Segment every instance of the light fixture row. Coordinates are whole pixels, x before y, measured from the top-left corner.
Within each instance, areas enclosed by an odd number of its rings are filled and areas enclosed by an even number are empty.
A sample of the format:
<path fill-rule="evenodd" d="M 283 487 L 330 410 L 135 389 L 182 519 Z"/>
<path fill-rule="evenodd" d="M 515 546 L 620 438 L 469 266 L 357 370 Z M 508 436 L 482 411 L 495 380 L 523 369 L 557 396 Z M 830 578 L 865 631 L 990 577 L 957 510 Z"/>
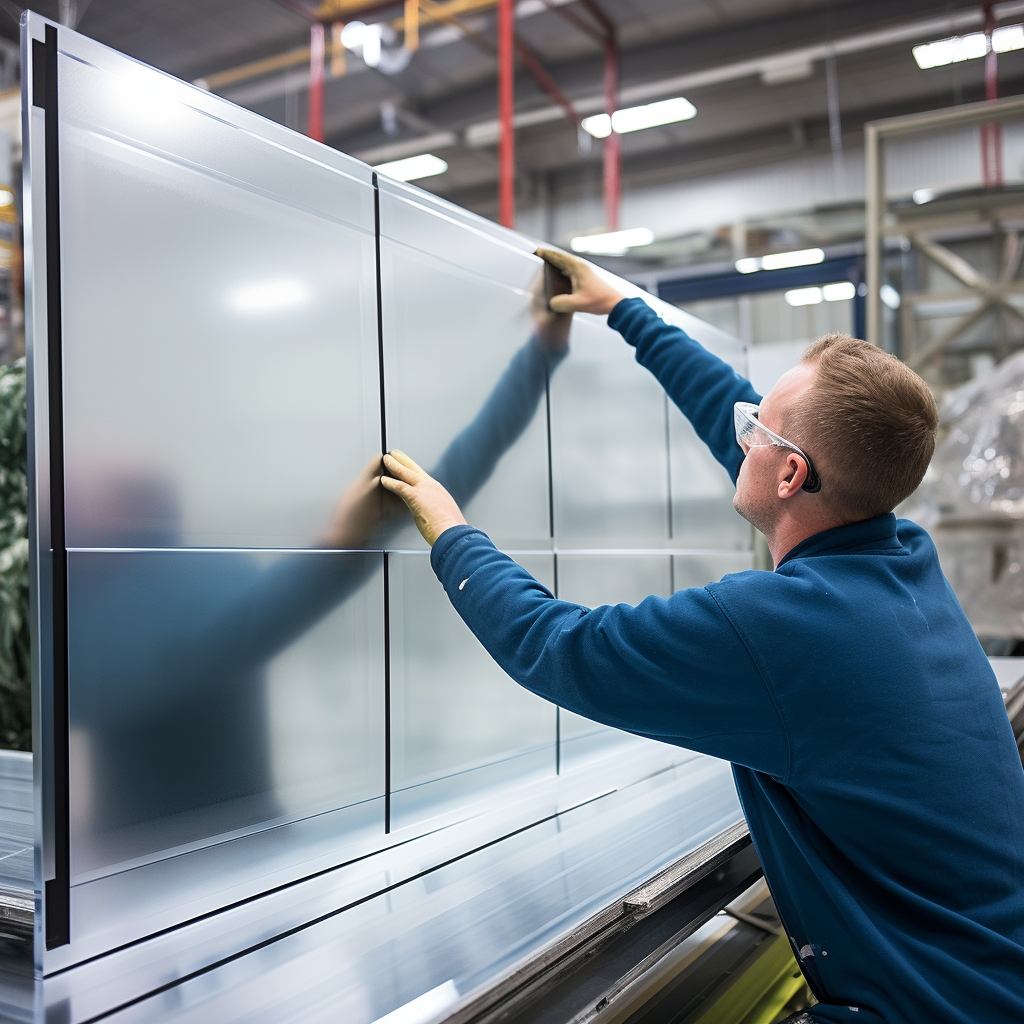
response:
<path fill-rule="evenodd" d="M 856 287 L 851 281 L 842 281 L 823 285 L 789 290 L 784 293 L 784 299 L 791 306 L 795 307 L 819 304 L 824 301 L 840 301 L 853 299 L 856 294 Z"/>
<path fill-rule="evenodd" d="M 617 110 L 610 116 L 605 113 L 584 118 L 580 124 L 594 138 L 607 138 L 613 131 L 624 134 L 692 119 L 696 114 L 696 107 L 682 96 L 643 105 Z M 375 170 L 399 180 L 409 181 L 444 173 L 449 168 L 445 161 L 430 153 L 376 165 Z M 366 34 L 367 26 L 354 22 L 346 26 L 342 36 L 345 42 L 345 33 L 350 33 L 346 46 L 362 46 L 365 54 L 372 33 Z M 623 243 L 628 247 L 646 242 Z M 616 253 L 621 249 L 621 245 L 616 247 Z"/>
<path fill-rule="evenodd" d="M 913 47 L 913 55 L 920 69 L 928 69 L 984 57 L 988 51 L 985 32 L 976 32 L 964 35 L 950 37 L 918 45 Z M 1024 49 L 1024 24 L 1016 24 L 996 28 L 992 34 L 992 49 L 998 53 Z"/>

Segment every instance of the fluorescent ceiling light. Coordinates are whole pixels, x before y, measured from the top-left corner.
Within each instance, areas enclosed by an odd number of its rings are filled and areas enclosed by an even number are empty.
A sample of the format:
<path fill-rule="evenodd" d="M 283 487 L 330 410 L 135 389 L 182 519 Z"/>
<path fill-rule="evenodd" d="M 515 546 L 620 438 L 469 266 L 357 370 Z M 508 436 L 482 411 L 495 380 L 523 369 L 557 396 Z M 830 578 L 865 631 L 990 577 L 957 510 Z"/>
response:
<path fill-rule="evenodd" d="M 964 35 L 945 38 L 913 47 L 913 55 L 920 69 L 927 69 L 983 57 L 988 53 L 985 32 L 978 32 Z M 996 28 L 992 35 L 992 47 L 997 52 L 1007 52 L 1024 48 L 1024 25 L 1016 24 Z"/>
<path fill-rule="evenodd" d="M 360 52 L 365 63 L 370 67 L 376 67 L 380 64 L 383 27 L 379 24 L 368 25 L 359 21 L 352 21 L 345 25 L 341 33 L 341 43 L 347 49 Z"/>
<path fill-rule="evenodd" d="M 880 298 L 890 309 L 895 310 L 899 308 L 901 303 L 901 298 L 899 293 L 891 284 L 883 284 L 880 289 Z"/>
<path fill-rule="evenodd" d="M 442 159 L 431 154 L 423 154 L 415 156 L 383 163 L 375 166 L 375 170 L 397 180 L 408 181 L 443 174 L 448 170 L 448 163 Z"/>
<path fill-rule="evenodd" d="M 913 202 L 917 205 L 923 205 L 932 201 L 938 193 L 934 188 L 919 188 L 912 193 Z"/>
<path fill-rule="evenodd" d="M 813 62 L 805 59 L 799 59 L 795 62 L 773 63 L 765 66 L 761 73 L 762 82 L 766 85 L 772 85 L 783 84 L 805 79 L 813 75 Z"/>
<path fill-rule="evenodd" d="M 607 113 L 598 114 L 583 119 L 581 123 L 585 131 L 597 138 L 607 138 L 613 129 L 616 133 L 622 134 L 690 119 L 696 115 L 696 108 L 682 96 L 640 106 L 615 110 L 610 119 Z"/>
<path fill-rule="evenodd" d="M 823 301 L 833 302 L 853 299 L 856 294 L 856 287 L 852 282 L 844 281 L 824 285 L 820 287 L 808 287 L 786 291 L 784 295 L 785 301 L 793 307 L 819 304 Z"/>
<path fill-rule="evenodd" d="M 836 301 L 849 300 L 854 298 L 856 293 L 856 289 L 853 283 L 848 281 L 827 284 L 822 287 L 822 291 L 825 301 Z"/>
<path fill-rule="evenodd" d="M 824 259 L 824 251 L 819 248 L 808 249 L 767 255 L 761 258 L 761 268 L 765 270 L 773 270 L 821 263 Z"/>
<path fill-rule="evenodd" d="M 651 244 L 654 239 L 653 231 L 646 228 L 635 228 L 599 234 L 580 236 L 571 239 L 570 246 L 576 252 L 598 255 L 624 255 L 628 249 Z"/>
<path fill-rule="evenodd" d="M 308 299 L 310 294 L 309 288 L 303 282 L 295 280 L 279 280 L 255 283 L 236 289 L 229 297 L 229 301 L 236 311 L 244 313 L 256 313 L 274 311 L 300 305 Z"/>
<path fill-rule="evenodd" d="M 761 257 L 747 257 L 736 261 L 735 266 L 738 272 L 742 274 L 747 274 L 762 270 L 774 270 L 816 264 L 824 261 L 824 251 L 819 248 L 772 254 Z"/>
<path fill-rule="evenodd" d="M 785 301 L 790 305 L 796 307 L 815 304 L 820 304 L 823 300 L 822 289 L 817 286 L 786 291 L 784 295 Z"/>
<path fill-rule="evenodd" d="M 12 192 L 4 188 L 5 189 L 0 189 L 0 207 L 5 207 L 14 204 L 14 196 Z"/>

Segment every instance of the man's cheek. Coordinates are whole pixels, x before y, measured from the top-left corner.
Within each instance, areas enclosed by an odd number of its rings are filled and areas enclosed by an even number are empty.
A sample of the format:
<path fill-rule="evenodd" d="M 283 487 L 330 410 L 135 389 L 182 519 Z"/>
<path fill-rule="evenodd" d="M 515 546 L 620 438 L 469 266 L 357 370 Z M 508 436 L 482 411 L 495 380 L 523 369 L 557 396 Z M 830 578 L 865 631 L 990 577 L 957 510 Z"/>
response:
<path fill-rule="evenodd" d="M 749 473 L 749 457 L 745 457 L 740 464 L 737 476 L 736 487 L 738 491 Z"/>

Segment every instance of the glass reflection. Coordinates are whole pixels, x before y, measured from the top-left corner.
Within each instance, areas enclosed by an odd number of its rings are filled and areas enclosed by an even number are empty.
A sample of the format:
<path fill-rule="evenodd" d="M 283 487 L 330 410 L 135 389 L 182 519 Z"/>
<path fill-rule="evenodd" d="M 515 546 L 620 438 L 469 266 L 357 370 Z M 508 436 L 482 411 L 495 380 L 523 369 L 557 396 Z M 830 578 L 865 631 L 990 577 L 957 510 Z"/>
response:
<path fill-rule="evenodd" d="M 462 506 L 469 520 L 506 548 L 551 548 L 546 417 L 536 415 L 547 381 L 567 352 L 570 319 L 547 311 L 536 257 L 481 236 L 479 230 L 382 191 L 382 236 L 381 241 L 388 445 L 406 451 L 443 481 Z M 423 549 L 426 545 L 411 526 L 393 539 L 397 548 Z M 460 439 L 450 443 L 473 407 L 480 411 Z"/>
<path fill-rule="evenodd" d="M 378 553 L 284 553 L 140 551 L 69 552 L 69 670 L 71 710 L 73 872 L 77 880 L 149 855 L 265 823 L 344 806 L 383 794 L 383 687 L 382 556 Z"/>
<path fill-rule="evenodd" d="M 343 492 L 326 527 L 307 543 L 316 550 L 276 554 L 226 550 L 179 550 L 182 497 L 171 479 L 144 469 L 94 475 L 79 492 L 78 525 L 97 545 L 70 553 L 69 594 L 75 876 L 81 881 L 123 864 L 227 834 L 383 796 L 383 555 L 357 549 L 388 547 L 409 521 L 404 506 L 377 485 L 381 461 L 375 455 Z M 413 589 L 396 588 L 398 635 L 409 664 L 401 682 L 414 709 L 409 740 L 407 765 L 399 771 L 404 786 L 500 760 L 536 767 L 529 754 L 546 747 L 553 766 L 554 709 L 510 684 L 451 611 L 447 625 L 433 621 L 440 602 L 425 554 Z M 472 419 L 452 439 L 432 470 L 462 500 L 469 502 L 536 416 L 548 375 L 566 350 L 570 319 L 544 312 L 534 299 L 534 330 L 510 361 Z M 468 685 L 479 695 L 496 674 L 502 686 L 490 686 L 490 721 L 502 725 L 495 736 L 460 713 Z M 451 797 L 474 787 L 455 785 Z M 423 711 L 434 700 L 436 716 Z"/>
<path fill-rule="evenodd" d="M 732 508 L 732 499 L 735 489 L 725 470 L 714 458 L 707 447 L 699 438 L 691 425 L 670 401 L 668 407 L 672 513 L 672 544 L 679 548 L 710 548 L 726 551 L 751 549 L 751 526 Z"/>
<path fill-rule="evenodd" d="M 672 593 L 672 555 L 616 555 L 560 554 L 558 558 L 558 597 L 590 607 L 621 603 L 635 605 L 652 595 L 667 597 Z M 560 761 L 563 771 L 577 769 L 593 757 L 606 755 L 619 744 L 647 742 L 632 735 L 592 721 L 561 708 L 559 713 L 560 747 Z"/>
<path fill-rule="evenodd" d="M 568 352 L 571 318 L 548 312 L 534 264 L 517 252 L 508 257 L 520 273 L 524 262 L 532 277 L 525 290 L 489 281 L 479 273 L 469 274 L 409 246 L 394 246 L 386 253 L 385 270 L 388 347 L 388 439 L 421 461 L 439 451 L 466 408 L 467 396 L 486 394 L 473 417 L 427 466 L 460 503 L 475 524 L 508 546 L 550 546 L 546 417 L 538 414 L 548 381 Z M 392 825 L 398 829 L 495 786 L 535 772 L 554 772 L 555 708 L 515 685 L 486 654 L 440 592 L 425 552 L 390 555 L 392 722 Z M 425 547 L 403 510 L 382 531 L 387 547 Z M 551 587 L 552 556 L 515 556 Z M 426 244 L 410 227 L 405 236 Z"/>
<path fill-rule="evenodd" d="M 555 707 L 515 684 L 488 655 L 439 590 L 426 552 L 389 556 L 392 648 L 392 824 L 397 828 L 438 811 L 440 804 L 459 802 L 492 786 L 537 773 L 555 773 Z M 552 555 L 518 556 L 516 560 L 549 588 L 554 584 Z"/>
<path fill-rule="evenodd" d="M 67 541 L 73 547 L 134 546 L 143 532 L 155 547 L 305 547 L 314 538 L 330 505 L 380 444 L 380 420 L 372 186 L 323 163 L 310 161 L 180 102 L 195 91 L 144 68 L 118 76 L 71 58 L 61 60 L 61 239 L 64 268 L 64 392 Z M 113 501 L 138 508 L 137 516 L 98 516 L 96 504 Z M 146 96 L 151 118 L 138 118 L 122 101 L 126 95 Z M 155 117 L 169 107 L 174 118 Z"/>
<path fill-rule="evenodd" d="M 655 377 L 635 362 L 633 350 L 614 332 L 594 317 L 580 316 L 573 327 L 573 353 L 551 384 L 551 428 L 555 534 L 559 547 L 664 547 L 669 541 L 668 463 L 665 396 Z"/>

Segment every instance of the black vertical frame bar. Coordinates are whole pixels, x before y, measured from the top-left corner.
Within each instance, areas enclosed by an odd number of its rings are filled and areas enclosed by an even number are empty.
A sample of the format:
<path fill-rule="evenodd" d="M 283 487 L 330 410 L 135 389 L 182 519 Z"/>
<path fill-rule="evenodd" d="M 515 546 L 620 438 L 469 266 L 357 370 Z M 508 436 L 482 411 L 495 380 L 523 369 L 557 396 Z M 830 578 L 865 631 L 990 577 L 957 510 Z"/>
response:
<path fill-rule="evenodd" d="M 554 525 L 553 462 L 552 439 L 551 398 L 551 373 L 549 364 L 545 371 L 545 402 L 546 424 L 547 470 L 549 525 L 549 535 L 554 543 L 555 532 Z"/>
<path fill-rule="evenodd" d="M 551 391 L 550 365 L 545 372 L 545 405 L 546 423 L 548 502 L 549 506 L 549 535 L 552 539 L 553 593 L 557 599 L 559 595 L 558 578 L 558 555 L 555 549 L 553 470 Z M 556 775 L 561 773 L 561 708 L 556 705 L 555 765 Z"/>
<path fill-rule="evenodd" d="M 384 804 L 385 834 L 391 833 L 391 760 L 391 653 L 390 630 L 390 588 L 388 551 L 383 551 L 384 694 L 385 738 L 384 761 Z M 381 453 L 387 453 L 383 319 L 381 260 L 380 203 L 377 172 L 372 172 L 374 212 L 375 264 L 376 286 L 378 351 L 379 390 L 381 429 Z"/>
<path fill-rule="evenodd" d="M 54 877 L 45 882 L 45 945 L 48 950 L 70 942 L 69 738 L 69 709 L 67 633 L 67 555 L 65 529 L 63 394 L 62 381 L 62 329 L 59 164 L 58 83 L 58 46 L 56 26 L 46 25 L 44 41 L 32 40 L 33 104 L 44 109 L 44 185 L 46 261 L 48 421 L 49 437 L 49 503 L 52 588 L 52 653 L 53 675 L 52 716 L 53 723 L 52 760 L 54 777 L 53 826 Z"/>

